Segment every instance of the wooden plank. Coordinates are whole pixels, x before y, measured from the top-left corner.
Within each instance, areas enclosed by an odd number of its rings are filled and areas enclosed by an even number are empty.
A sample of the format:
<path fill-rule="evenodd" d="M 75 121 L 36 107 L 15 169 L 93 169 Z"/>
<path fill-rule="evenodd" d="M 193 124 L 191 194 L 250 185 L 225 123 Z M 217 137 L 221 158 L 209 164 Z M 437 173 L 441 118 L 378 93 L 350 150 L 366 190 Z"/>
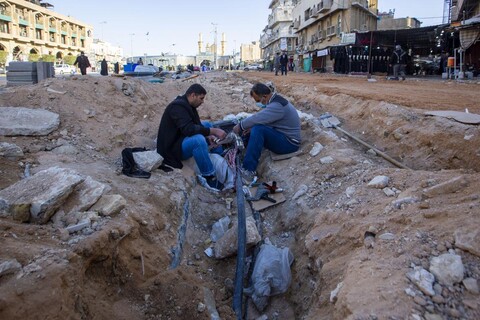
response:
<path fill-rule="evenodd" d="M 270 152 L 271 159 L 274 161 L 276 161 L 288 159 L 302 154 L 304 152 L 300 149 L 297 151 L 292 153 L 286 154 L 276 154 L 272 152 Z"/>
<path fill-rule="evenodd" d="M 277 205 L 286 201 L 286 199 L 283 193 L 282 191 L 282 193 L 278 193 L 270 194 L 269 195 L 272 199 L 276 200 L 276 203 L 271 202 L 267 200 L 262 199 L 257 201 L 252 201 L 252 205 L 253 209 L 260 212 L 261 211 L 273 206 Z M 257 188 L 258 187 L 251 187 L 249 188 L 251 195 L 255 195 Z"/>

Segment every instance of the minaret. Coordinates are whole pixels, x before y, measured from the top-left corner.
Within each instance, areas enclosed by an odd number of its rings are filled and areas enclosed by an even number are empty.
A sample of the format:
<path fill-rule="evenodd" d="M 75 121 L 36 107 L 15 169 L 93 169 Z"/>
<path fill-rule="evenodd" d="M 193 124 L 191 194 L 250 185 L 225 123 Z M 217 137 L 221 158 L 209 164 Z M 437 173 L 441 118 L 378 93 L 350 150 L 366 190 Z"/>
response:
<path fill-rule="evenodd" d="M 203 44 L 202 37 L 202 33 L 199 33 L 198 49 L 198 51 L 199 55 L 202 51 Z"/>
<path fill-rule="evenodd" d="M 221 48 L 221 55 L 224 56 L 225 54 L 226 40 L 225 33 L 222 33 Z"/>

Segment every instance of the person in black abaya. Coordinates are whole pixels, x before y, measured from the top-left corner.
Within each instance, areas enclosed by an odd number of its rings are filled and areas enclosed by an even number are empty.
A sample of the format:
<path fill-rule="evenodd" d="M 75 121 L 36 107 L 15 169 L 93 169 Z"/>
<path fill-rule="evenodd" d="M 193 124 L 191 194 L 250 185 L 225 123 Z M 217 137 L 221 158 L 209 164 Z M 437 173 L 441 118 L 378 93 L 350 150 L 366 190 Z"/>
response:
<path fill-rule="evenodd" d="M 103 76 L 107 76 L 108 74 L 108 67 L 107 62 L 104 57 L 104 59 L 101 62 L 101 70 L 100 74 Z"/>

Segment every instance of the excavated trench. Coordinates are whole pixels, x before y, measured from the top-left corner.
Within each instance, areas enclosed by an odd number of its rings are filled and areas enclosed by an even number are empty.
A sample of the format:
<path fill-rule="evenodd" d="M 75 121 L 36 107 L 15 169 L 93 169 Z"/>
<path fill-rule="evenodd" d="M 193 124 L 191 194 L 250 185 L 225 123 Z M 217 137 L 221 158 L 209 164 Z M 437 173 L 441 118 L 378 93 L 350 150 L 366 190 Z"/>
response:
<path fill-rule="evenodd" d="M 420 314 L 425 311 L 404 294 L 405 285 L 404 275 L 411 263 L 425 264 L 427 243 L 450 240 L 444 229 L 434 233 L 435 221 L 419 221 L 416 214 L 418 207 L 410 206 L 401 211 L 390 207 L 391 199 L 384 199 L 365 185 L 376 175 L 387 175 L 394 182 L 389 186 L 403 193 L 412 194 L 425 186 L 425 181 L 443 181 L 469 173 L 476 177 L 480 164 L 480 135 L 477 127 L 442 118 L 424 116 L 421 111 L 379 101 L 369 101 L 342 94 L 330 96 L 282 87 L 281 93 L 293 100 L 298 109 L 307 114 L 302 122 L 302 154 L 275 162 L 265 151 L 258 172 L 262 181 L 276 181 L 285 191 L 286 201 L 260 212 L 262 235 L 278 247 L 289 247 L 295 259 L 291 267 L 292 279 L 287 293 L 270 298 L 268 307 L 260 313 L 248 298 L 245 310 L 248 319 L 296 319 L 356 319 L 396 317 L 407 317 L 415 309 Z M 58 254 L 63 258 L 33 281 L 32 288 L 39 288 L 47 278 L 50 285 L 36 293 L 28 289 L 29 279 L 8 282 L 7 287 L 18 299 L 43 294 L 61 303 L 38 307 L 38 314 L 54 319 L 236 319 L 234 304 L 236 256 L 220 260 L 207 257 L 204 251 L 211 246 L 210 234 L 212 225 L 224 216 L 236 219 L 238 204 L 234 202 L 231 209 L 226 209 L 225 198 L 235 198 L 234 194 L 212 194 L 200 187 L 191 176 L 176 171 L 172 173 L 154 174 L 147 185 L 134 181 L 125 194 L 126 200 L 137 205 L 125 209 L 121 217 L 111 220 L 103 231 L 94 234 Z M 342 128 L 379 149 L 413 170 L 399 169 L 334 129 L 323 127 L 317 117 L 327 112 L 336 116 L 342 121 Z M 424 251 L 418 256 L 414 255 L 418 242 L 400 239 L 399 249 L 390 243 L 378 247 L 379 253 L 364 249 L 365 231 L 376 233 L 383 231 L 402 233 L 421 242 Z M 37 308 L 41 300 L 19 308 L 8 307 L 6 303 L 16 299 L 4 298 L 0 303 L 0 312 L 13 318 L 31 315 L 31 306 Z M 479 258 L 468 254 L 468 272 L 473 276 L 480 274 Z M 392 286 L 381 292 L 381 303 L 371 300 L 365 292 L 375 292 L 387 282 Z M 471 189 L 472 196 L 465 195 L 471 211 L 478 209 L 478 198 Z M 223 90 L 220 81 L 205 83 L 208 91 Z M 332 301 L 331 293 L 340 283 L 347 289 Z M 316 142 L 325 148 L 317 155 L 311 156 L 310 151 Z M 478 311 L 469 309 L 462 315 L 467 319 L 476 319 Z M 459 204 L 458 200 L 448 198 L 443 201 L 445 208 Z M 431 308 L 446 313 L 447 306 L 437 303 Z M 251 265 L 252 247 L 247 252 L 246 271 Z M 40 244 L 39 252 L 48 252 L 49 244 Z M 358 266 L 359 261 L 368 265 L 371 274 Z M 17 226 L 3 224 L 3 230 L 14 230 Z M 252 214 L 249 204 L 245 206 L 247 216 Z M 452 224 L 461 221 L 462 217 L 454 217 Z M 417 223 L 418 231 L 411 230 L 411 225 Z M 242 101 L 235 100 L 231 103 L 241 105 Z M 114 190 L 120 187 L 112 182 Z M 365 305 L 377 305 L 369 309 Z"/>

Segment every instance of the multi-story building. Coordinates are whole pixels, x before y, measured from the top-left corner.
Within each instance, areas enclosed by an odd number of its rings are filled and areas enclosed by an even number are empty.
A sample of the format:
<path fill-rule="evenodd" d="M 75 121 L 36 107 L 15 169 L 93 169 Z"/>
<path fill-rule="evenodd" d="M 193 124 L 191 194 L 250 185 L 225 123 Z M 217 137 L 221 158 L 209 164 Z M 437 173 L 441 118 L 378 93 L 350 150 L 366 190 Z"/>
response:
<path fill-rule="evenodd" d="M 480 2 L 477 0 L 451 0 L 451 21 L 452 23 L 465 21 L 477 16 L 480 15 Z"/>
<path fill-rule="evenodd" d="M 378 11 L 377 0 L 294 0 L 293 19 L 293 27 L 294 31 L 297 36 L 297 42 L 295 59 L 297 68 L 299 67 L 306 71 L 317 69 L 329 71 L 333 70 L 333 61 L 326 58 L 329 53 L 329 48 L 337 46 L 341 44 L 349 44 L 355 33 L 371 31 L 377 29 L 377 15 Z"/>
<path fill-rule="evenodd" d="M 54 56 L 56 60 L 62 60 L 65 56 L 70 55 L 76 56 L 83 50 L 87 55 L 93 41 L 93 27 L 71 17 L 60 14 L 51 10 L 52 5 L 36 0 L 0 0 L 0 51 L 6 52 L 6 59 L 7 63 L 13 60 L 28 61 L 31 55 L 35 55 L 42 56 L 47 55 Z"/>
<path fill-rule="evenodd" d="M 114 46 L 110 43 L 96 39 L 94 39 L 89 49 L 85 49 L 85 54 L 89 56 L 90 63 L 96 70 L 100 70 L 101 62 L 104 57 L 108 63 L 112 66 L 117 62 L 122 66 L 126 61 L 123 54 L 123 49 L 118 46 Z"/>
<path fill-rule="evenodd" d="M 394 11 L 390 10 L 389 12 L 383 12 L 378 14 L 378 18 L 377 29 L 380 30 L 394 30 L 398 29 L 417 28 L 421 28 L 421 23 L 418 19 L 410 17 L 400 18 L 394 18 Z"/>
<path fill-rule="evenodd" d="M 256 41 L 254 41 L 250 44 L 241 44 L 240 47 L 240 60 L 244 63 L 258 62 L 261 58 L 261 52 L 259 43 Z"/>
<path fill-rule="evenodd" d="M 262 50 L 262 59 L 268 64 L 272 64 L 276 53 L 282 51 L 286 51 L 289 56 L 293 54 L 295 50 L 296 40 L 297 36 L 294 32 L 292 25 L 293 18 L 292 13 L 294 6 L 292 0 L 272 0 L 268 8 L 271 9 L 271 13 L 268 18 L 268 24 L 263 31 L 260 40 L 260 47 Z"/>
<path fill-rule="evenodd" d="M 465 71 L 475 76 L 480 76 L 480 1 L 476 0 L 451 0 L 450 14 L 452 30 L 456 34 L 458 31 L 459 39 L 459 47 L 455 48 L 455 57 L 457 57 L 457 52 L 461 71 Z"/>

